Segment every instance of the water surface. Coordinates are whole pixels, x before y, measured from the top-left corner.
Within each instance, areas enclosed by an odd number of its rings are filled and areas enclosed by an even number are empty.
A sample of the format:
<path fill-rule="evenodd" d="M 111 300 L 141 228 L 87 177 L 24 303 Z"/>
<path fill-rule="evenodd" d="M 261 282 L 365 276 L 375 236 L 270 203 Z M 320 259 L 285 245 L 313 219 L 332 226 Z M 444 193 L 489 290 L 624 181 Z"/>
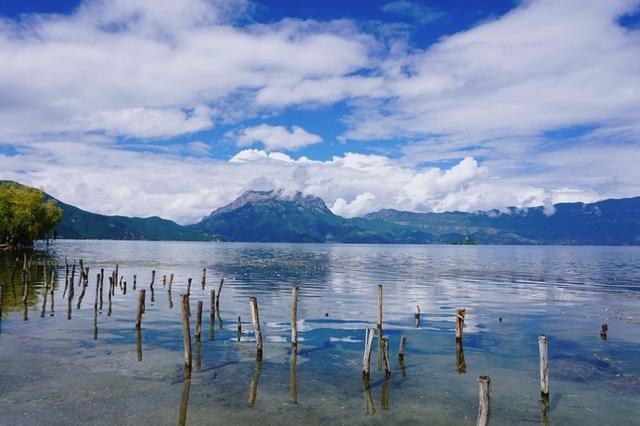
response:
<path fill-rule="evenodd" d="M 478 406 L 477 376 L 490 375 L 492 392 L 491 424 L 631 424 L 640 417 L 640 248 L 619 247 L 410 246 L 205 243 L 96 241 L 57 241 L 48 248 L 48 256 L 58 262 L 52 310 L 50 294 L 43 313 L 42 260 L 32 269 L 33 283 L 25 310 L 22 304 L 19 271 L 11 284 L 13 257 L 0 258 L 0 280 L 4 295 L 0 335 L 0 424 L 251 424 L 475 424 Z M 376 322 L 376 285 L 384 285 L 383 334 L 390 342 L 393 374 L 386 378 L 376 348 L 373 354 L 370 388 L 362 387 L 361 370 L 364 330 Z M 184 381 L 179 296 L 186 291 L 187 278 L 193 278 L 190 302 L 193 313 L 198 300 L 204 301 L 202 342 L 194 345 L 195 366 L 190 380 Z M 94 311 L 96 274 L 102 267 L 108 276 L 117 263 L 127 285 L 126 295 L 118 288 L 109 308 L 105 290 L 102 308 Z M 71 305 L 64 296 L 64 259 L 83 259 L 91 278 L 79 305 L 82 286 L 76 284 Z M 537 335 L 549 336 L 551 395 L 547 408 L 539 401 Z M 249 296 L 257 296 L 265 341 L 264 358 L 257 363 L 248 302 Z M 291 353 L 289 317 L 291 286 L 300 285 L 298 312 L 299 345 L 296 353 Z M 217 289 L 221 276 L 225 279 L 220 301 L 220 319 L 211 324 L 209 316 L 210 289 Z M 454 312 L 459 306 L 467 309 L 462 347 L 454 342 Z M 140 335 L 134 329 L 137 296 L 140 289 L 145 287 L 147 303 Z M 406 358 L 402 368 L 396 354 L 401 336 L 407 336 Z M 171 294 L 162 283 L 164 275 L 175 274 Z M 605 341 L 598 335 L 603 322 L 610 330 Z M 153 293 L 149 287 L 152 270 L 157 271 Z M 208 269 L 205 289 L 201 285 L 202 268 Z M 413 313 L 418 304 L 422 313 L 418 324 Z M 237 317 L 241 317 L 242 332 L 238 342 Z M 134 273 L 137 277 L 137 289 L 132 288 Z"/>

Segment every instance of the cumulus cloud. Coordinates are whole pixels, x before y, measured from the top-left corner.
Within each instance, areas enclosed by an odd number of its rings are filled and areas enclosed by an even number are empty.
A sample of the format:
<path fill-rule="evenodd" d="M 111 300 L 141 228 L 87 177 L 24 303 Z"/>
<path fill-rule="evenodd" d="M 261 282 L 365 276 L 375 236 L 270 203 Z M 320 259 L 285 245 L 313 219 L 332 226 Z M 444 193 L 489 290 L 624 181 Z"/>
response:
<path fill-rule="evenodd" d="M 273 126 L 265 124 L 243 129 L 239 132 L 237 139 L 237 145 L 242 147 L 251 145 L 255 143 L 259 143 L 263 145 L 265 149 L 270 151 L 278 149 L 291 150 L 295 150 L 310 145 L 322 142 L 322 139 L 317 135 L 309 133 L 299 126 L 294 126 L 289 130 L 283 126 Z"/>
<path fill-rule="evenodd" d="M 171 1 L 127 0 L 95 0 L 86 2 L 71 15 L 26 16 L 18 21 L 0 20 L 0 90 L 3 94 L 0 111 L 0 138 L 7 139 L 23 135 L 100 132 L 134 138 L 168 137 L 208 129 L 229 117 L 250 115 L 261 109 L 300 103 L 333 101 L 354 92 L 362 93 L 370 89 L 350 74 L 370 64 L 369 52 L 373 39 L 356 31 L 351 23 L 345 21 L 323 23 L 290 19 L 272 24 L 234 25 L 234 19 L 249 8 L 249 2 L 194 0 Z M 334 88 L 329 92 L 322 90 L 323 83 Z M 234 104 L 231 99 L 243 99 L 242 104 Z M 319 86 L 309 91 L 309 85 Z"/>

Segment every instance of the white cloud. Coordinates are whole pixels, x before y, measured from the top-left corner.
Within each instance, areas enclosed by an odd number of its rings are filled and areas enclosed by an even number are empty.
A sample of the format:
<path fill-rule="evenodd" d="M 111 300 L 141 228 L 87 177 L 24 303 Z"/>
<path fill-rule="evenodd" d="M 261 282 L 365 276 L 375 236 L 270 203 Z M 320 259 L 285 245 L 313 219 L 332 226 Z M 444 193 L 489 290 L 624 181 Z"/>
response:
<path fill-rule="evenodd" d="M 348 75 L 370 64 L 369 51 L 374 39 L 356 31 L 351 23 L 344 21 L 322 23 L 288 19 L 273 24 L 233 25 L 233 19 L 247 10 L 249 3 L 199 0 L 168 1 L 126 0 L 93 0 L 86 3 L 71 15 L 26 16 L 19 21 L 0 20 L 0 91 L 2 95 L 0 114 L 0 139 L 6 140 L 25 135 L 96 132 L 139 138 L 168 137 L 210 128 L 227 117 L 250 116 L 262 109 L 299 103 L 333 101 L 354 92 L 364 93 L 369 86 Z M 321 90 L 325 82 L 331 93 Z M 314 90 L 308 90 L 310 85 L 319 86 Z"/>
<path fill-rule="evenodd" d="M 237 139 L 237 145 L 242 147 L 251 145 L 255 143 L 261 143 L 266 149 L 270 151 L 278 149 L 291 150 L 295 150 L 310 145 L 322 142 L 322 139 L 317 135 L 309 133 L 299 126 L 294 126 L 289 130 L 283 126 L 271 126 L 266 124 L 262 124 L 257 126 L 243 129 L 239 132 Z"/>
<path fill-rule="evenodd" d="M 338 198 L 331 207 L 331 210 L 336 214 L 345 217 L 353 217 L 362 216 L 362 215 L 375 210 L 376 204 L 376 199 L 375 195 L 369 192 L 365 192 L 357 195 L 351 202 L 348 202 L 342 198 Z"/>

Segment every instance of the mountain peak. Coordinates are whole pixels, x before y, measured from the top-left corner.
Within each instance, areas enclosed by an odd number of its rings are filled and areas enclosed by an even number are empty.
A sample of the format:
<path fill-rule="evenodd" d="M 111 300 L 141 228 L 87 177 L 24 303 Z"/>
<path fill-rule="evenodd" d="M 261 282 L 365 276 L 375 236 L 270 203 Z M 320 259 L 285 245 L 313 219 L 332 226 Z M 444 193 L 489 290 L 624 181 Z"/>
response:
<path fill-rule="evenodd" d="M 230 212 L 239 209 L 248 205 L 267 205 L 277 203 L 285 203 L 292 204 L 299 208 L 307 210 L 315 210 L 324 213 L 332 213 L 321 198 L 310 195 L 306 195 L 299 191 L 292 194 L 286 192 L 281 189 L 262 191 L 250 190 L 246 191 L 240 196 L 230 203 L 212 212 L 210 216 L 215 216 L 221 214 Z"/>

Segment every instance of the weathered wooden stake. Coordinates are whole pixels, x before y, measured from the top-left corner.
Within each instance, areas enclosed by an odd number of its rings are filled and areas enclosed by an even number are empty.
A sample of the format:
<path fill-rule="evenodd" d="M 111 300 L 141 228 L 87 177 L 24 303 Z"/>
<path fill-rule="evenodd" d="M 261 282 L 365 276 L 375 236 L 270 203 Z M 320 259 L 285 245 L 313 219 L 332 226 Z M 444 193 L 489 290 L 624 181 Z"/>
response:
<path fill-rule="evenodd" d="M 416 305 L 416 309 L 415 318 L 418 319 L 420 318 L 420 315 L 421 313 L 419 305 Z"/>
<path fill-rule="evenodd" d="M 140 329 L 141 327 L 142 316 L 144 312 L 145 308 L 145 289 L 141 289 L 139 293 L 138 304 L 137 303 L 136 325 L 136 329 Z"/>
<path fill-rule="evenodd" d="M 113 272 L 114 276 L 114 286 L 116 285 L 118 281 L 119 270 L 119 266 L 117 263 L 115 266 L 115 271 Z M 115 287 L 114 290 L 115 292 Z"/>
<path fill-rule="evenodd" d="M 375 335 L 375 330 L 372 328 L 367 328 L 365 331 L 365 338 L 364 340 L 365 344 L 363 358 L 363 363 L 362 368 L 363 378 L 368 379 L 370 374 L 370 360 L 372 349 L 373 342 Z"/>
<path fill-rule="evenodd" d="M 187 295 L 191 296 L 190 295 L 190 293 L 192 282 L 192 278 L 188 278 Z"/>
<path fill-rule="evenodd" d="M 608 329 L 608 325 L 606 324 L 602 324 L 601 327 L 600 334 L 600 338 L 601 336 L 602 340 L 606 340 L 607 339 Z"/>
<path fill-rule="evenodd" d="M 174 277 L 174 273 L 170 273 L 169 277 L 169 281 L 168 290 L 170 292 L 172 288 L 173 279 Z"/>
<path fill-rule="evenodd" d="M 94 309 L 97 309 L 98 305 L 99 292 L 100 284 L 100 274 L 97 274 L 96 277 L 96 287 L 94 305 Z"/>
<path fill-rule="evenodd" d="M 540 368 L 540 379 L 541 393 L 544 397 L 549 395 L 549 387 L 548 364 L 548 354 L 547 337 L 544 335 L 540 335 L 538 339 L 539 346 Z"/>
<path fill-rule="evenodd" d="M 478 376 L 479 392 L 479 408 L 477 422 L 477 426 L 484 426 L 488 425 L 491 411 L 490 406 L 490 377 L 486 376 Z"/>
<path fill-rule="evenodd" d="M 210 292 L 210 316 L 211 320 L 215 320 L 215 291 L 213 288 Z"/>
<path fill-rule="evenodd" d="M 153 289 L 153 287 L 155 280 L 156 271 L 154 270 L 152 270 L 152 275 L 151 279 L 150 288 Z"/>
<path fill-rule="evenodd" d="M 257 357 L 261 358 L 263 351 L 263 343 L 260 325 L 258 307 L 256 298 L 252 296 L 249 299 L 250 308 L 253 326 L 254 331 L 256 340 L 256 345 Z"/>
<path fill-rule="evenodd" d="M 162 280 L 163 286 L 166 286 L 166 282 L 167 276 L 165 275 L 163 275 L 163 282 Z"/>
<path fill-rule="evenodd" d="M 197 340 L 198 342 L 201 338 L 201 326 L 202 316 L 203 304 L 202 300 L 197 302 L 196 314 L 195 335 L 196 342 Z"/>
<path fill-rule="evenodd" d="M 405 350 L 405 346 L 407 338 L 406 336 L 402 336 L 401 335 L 399 348 L 398 355 L 400 358 L 404 358 Z"/>
<path fill-rule="evenodd" d="M 378 285 L 377 298 L 377 327 L 381 329 L 382 327 L 382 307 L 383 301 L 382 303 L 383 295 L 383 287 L 382 285 Z"/>
<path fill-rule="evenodd" d="M 239 342 L 241 339 L 242 329 L 241 322 L 241 318 L 242 317 L 238 316 L 237 321 L 237 341 Z"/>
<path fill-rule="evenodd" d="M 206 268 L 203 268 L 202 275 L 201 283 L 203 291 L 205 289 L 206 279 Z"/>
<path fill-rule="evenodd" d="M 224 282 L 224 278 L 221 278 L 218 289 L 216 297 L 216 310 L 219 311 L 219 304 L 220 300 L 221 292 Z"/>
<path fill-rule="evenodd" d="M 292 288 L 291 309 L 291 343 L 294 348 L 297 347 L 297 311 L 298 291 L 299 287 L 296 285 Z"/>
<path fill-rule="evenodd" d="M 182 326 L 183 343 L 184 351 L 184 362 L 185 370 L 191 371 L 192 363 L 192 357 L 191 340 L 189 318 L 189 294 L 181 294 Z"/>
<path fill-rule="evenodd" d="M 137 284 L 137 276 L 135 273 L 133 276 L 133 290 L 136 290 Z"/>
<path fill-rule="evenodd" d="M 388 339 L 384 338 L 386 339 L 382 339 L 383 355 L 384 364 L 385 372 L 387 375 L 391 374 L 391 365 L 389 353 L 389 343 Z"/>
<path fill-rule="evenodd" d="M 455 322 L 455 339 L 459 341 L 462 340 L 463 334 L 464 321 L 465 317 L 466 309 L 460 308 L 459 307 L 456 311 Z"/>

